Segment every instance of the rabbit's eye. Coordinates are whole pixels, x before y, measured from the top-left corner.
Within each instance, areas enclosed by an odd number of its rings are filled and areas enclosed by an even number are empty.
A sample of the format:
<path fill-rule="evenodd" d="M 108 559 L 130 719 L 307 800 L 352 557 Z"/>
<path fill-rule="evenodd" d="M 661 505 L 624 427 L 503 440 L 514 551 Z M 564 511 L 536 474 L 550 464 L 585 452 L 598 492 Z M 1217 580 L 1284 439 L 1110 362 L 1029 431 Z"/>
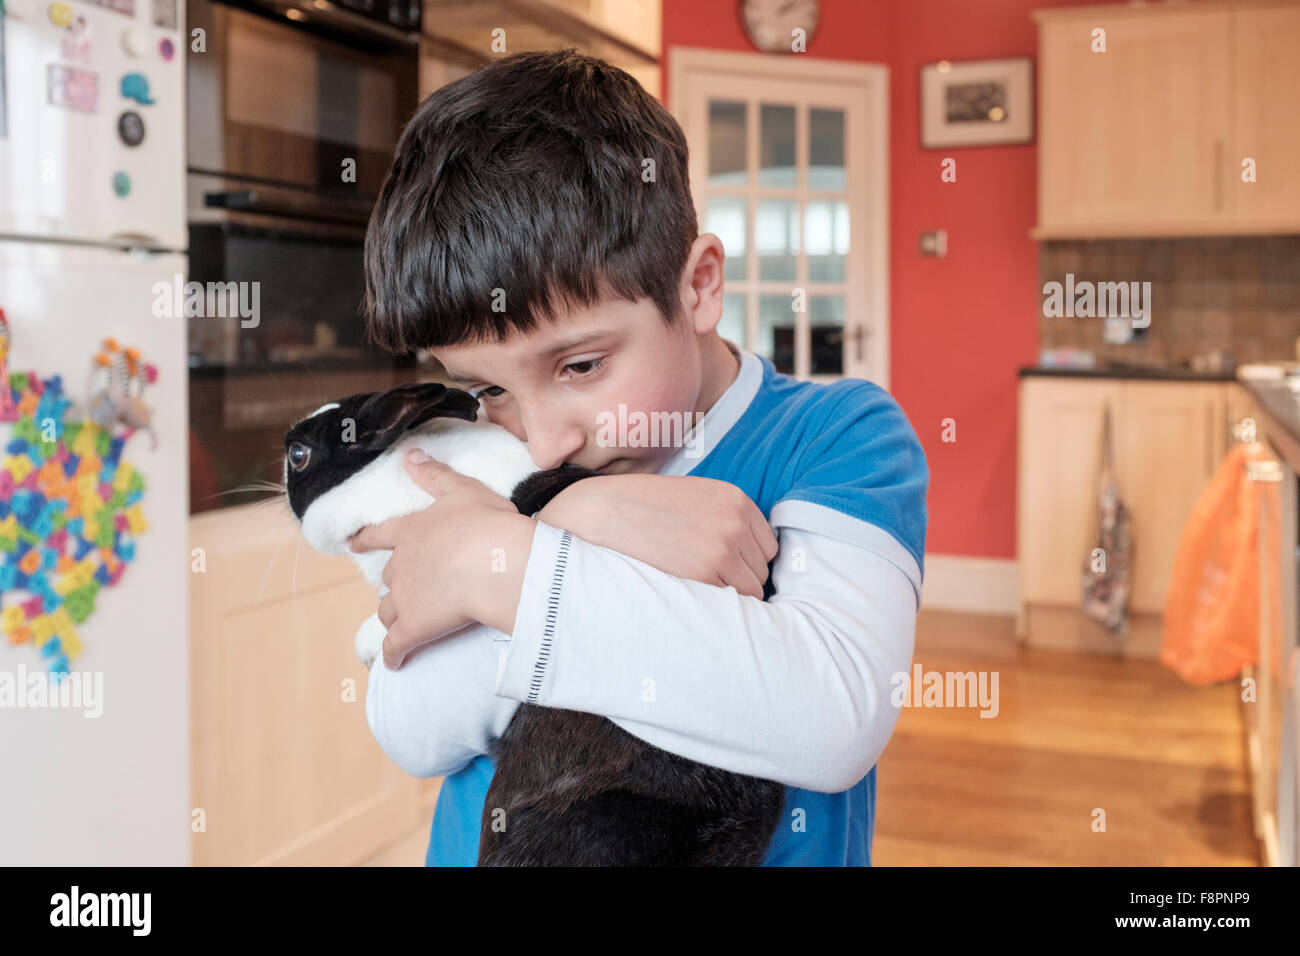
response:
<path fill-rule="evenodd" d="M 307 466 L 310 456 L 310 448 L 302 443 L 295 442 L 289 447 L 287 456 L 291 467 L 296 471 L 300 471 Z"/>

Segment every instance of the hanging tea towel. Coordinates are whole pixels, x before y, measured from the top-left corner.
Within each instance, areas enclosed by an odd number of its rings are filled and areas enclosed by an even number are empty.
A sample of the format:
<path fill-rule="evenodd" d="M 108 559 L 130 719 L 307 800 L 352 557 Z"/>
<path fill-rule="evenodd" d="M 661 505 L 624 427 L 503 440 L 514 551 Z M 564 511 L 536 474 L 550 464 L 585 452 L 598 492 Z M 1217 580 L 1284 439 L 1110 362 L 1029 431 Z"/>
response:
<path fill-rule="evenodd" d="M 1130 515 L 1113 475 L 1111 412 L 1108 404 L 1104 409 L 1102 461 L 1099 479 L 1096 545 L 1085 561 L 1082 594 L 1082 609 L 1087 616 L 1100 623 L 1114 634 L 1122 637 L 1127 636 L 1131 590 L 1132 539 Z"/>

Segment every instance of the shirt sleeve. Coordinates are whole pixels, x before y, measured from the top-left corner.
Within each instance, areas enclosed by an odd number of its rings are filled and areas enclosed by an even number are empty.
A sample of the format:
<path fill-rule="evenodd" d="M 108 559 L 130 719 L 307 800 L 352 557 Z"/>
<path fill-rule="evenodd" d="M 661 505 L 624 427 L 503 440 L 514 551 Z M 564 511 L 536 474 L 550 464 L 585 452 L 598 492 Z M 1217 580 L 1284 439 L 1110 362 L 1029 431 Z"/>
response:
<path fill-rule="evenodd" d="M 894 562 L 861 542 L 880 539 L 863 527 L 835 535 L 784 525 L 778 529 L 779 550 L 770 577 L 774 591 L 767 601 L 715 586 L 677 578 L 629 556 L 586 542 L 563 530 L 538 521 L 512 638 L 502 663 L 495 693 L 515 700 L 601 714 L 638 738 L 688 759 L 814 791 L 837 792 L 853 787 L 873 767 L 895 727 L 899 710 L 890 703 L 891 677 L 911 667 L 918 584 Z M 838 521 L 862 524 L 841 514 Z"/>
<path fill-rule="evenodd" d="M 818 407 L 818 414 L 802 423 L 807 436 L 791 469 L 796 476 L 768 517 L 774 527 L 788 524 L 856 540 L 892 560 L 920 586 L 928 520 L 926 497 L 930 475 L 922 446 L 905 414 L 892 396 L 873 382 L 843 378 L 828 388 L 838 399 Z M 818 512 L 807 505 L 820 505 Z"/>
<path fill-rule="evenodd" d="M 461 629 L 413 653 L 396 672 L 388 669 L 379 654 L 370 669 L 365 711 L 372 733 L 382 749 L 402 770 L 415 777 L 445 776 L 461 769 L 477 756 L 488 752 L 489 745 L 504 733 L 520 702 L 494 694 L 498 671 L 510 638 L 494 628 L 475 624 Z"/>

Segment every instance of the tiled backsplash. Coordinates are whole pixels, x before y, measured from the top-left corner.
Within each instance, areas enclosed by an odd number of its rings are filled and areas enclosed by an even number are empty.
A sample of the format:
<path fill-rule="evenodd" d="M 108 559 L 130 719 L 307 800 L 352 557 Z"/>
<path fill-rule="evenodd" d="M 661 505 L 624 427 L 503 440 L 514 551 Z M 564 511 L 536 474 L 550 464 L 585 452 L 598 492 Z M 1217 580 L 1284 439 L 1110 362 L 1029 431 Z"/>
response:
<path fill-rule="evenodd" d="M 1150 325 L 1143 336 L 1126 345 L 1105 344 L 1103 340 L 1104 319 L 1039 316 L 1042 348 L 1080 348 L 1095 352 L 1100 359 L 1147 364 L 1175 364 L 1218 349 L 1232 354 L 1238 362 L 1296 359 L 1296 340 L 1300 335 L 1300 236 L 1122 240 L 1046 241 L 1040 244 L 1040 290 L 1049 281 L 1065 283 L 1067 273 L 1072 273 L 1075 281 L 1112 282 L 1151 281 Z"/>

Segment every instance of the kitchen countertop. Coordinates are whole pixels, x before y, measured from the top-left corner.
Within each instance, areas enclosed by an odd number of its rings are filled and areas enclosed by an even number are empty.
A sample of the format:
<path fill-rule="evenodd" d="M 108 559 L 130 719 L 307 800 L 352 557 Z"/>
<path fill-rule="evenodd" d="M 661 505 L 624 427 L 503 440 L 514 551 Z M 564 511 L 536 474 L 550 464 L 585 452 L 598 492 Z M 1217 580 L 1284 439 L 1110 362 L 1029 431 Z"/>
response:
<path fill-rule="evenodd" d="M 1242 379 L 1240 383 L 1254 401 L 1266 418 L 1265 435 L 1278 454 L 1296 471 L 1300 471 L 1300 403 L 1285 379 Z"/>
<path fill-rule="evenodd" d="M 1019 369 L 1019 377 L 1045 377 L 1144 380 L 1194 382 L 1238 382 L 1249 394 L 1268 421 L 1270 427 L 1266 429 L 1269 441 L 1294 470 L 1300 472 L 1300 393 L 1293 392 L 1285 378 L 1260 378 L 1244 375 L 1239 378 L 1235 372 L 1201 372 L 1186 368 L 1156 368 L 1121 365 L 1109 365 L 1092 368 L 1065 368 L 1030 366 Z"/>
<path fill-rule="evenodd" d="M 1218 372 L 1198 371 L 1188 368 L 1168 368 L 1113 364 L 1089 368 L 1078 368 L 1030 366 L 1019 368 L 1019 377 L 1070 377 L 1205 382 L 1230 382 L 1236 380 L 1235 372 L 1229 371 Z"/>

